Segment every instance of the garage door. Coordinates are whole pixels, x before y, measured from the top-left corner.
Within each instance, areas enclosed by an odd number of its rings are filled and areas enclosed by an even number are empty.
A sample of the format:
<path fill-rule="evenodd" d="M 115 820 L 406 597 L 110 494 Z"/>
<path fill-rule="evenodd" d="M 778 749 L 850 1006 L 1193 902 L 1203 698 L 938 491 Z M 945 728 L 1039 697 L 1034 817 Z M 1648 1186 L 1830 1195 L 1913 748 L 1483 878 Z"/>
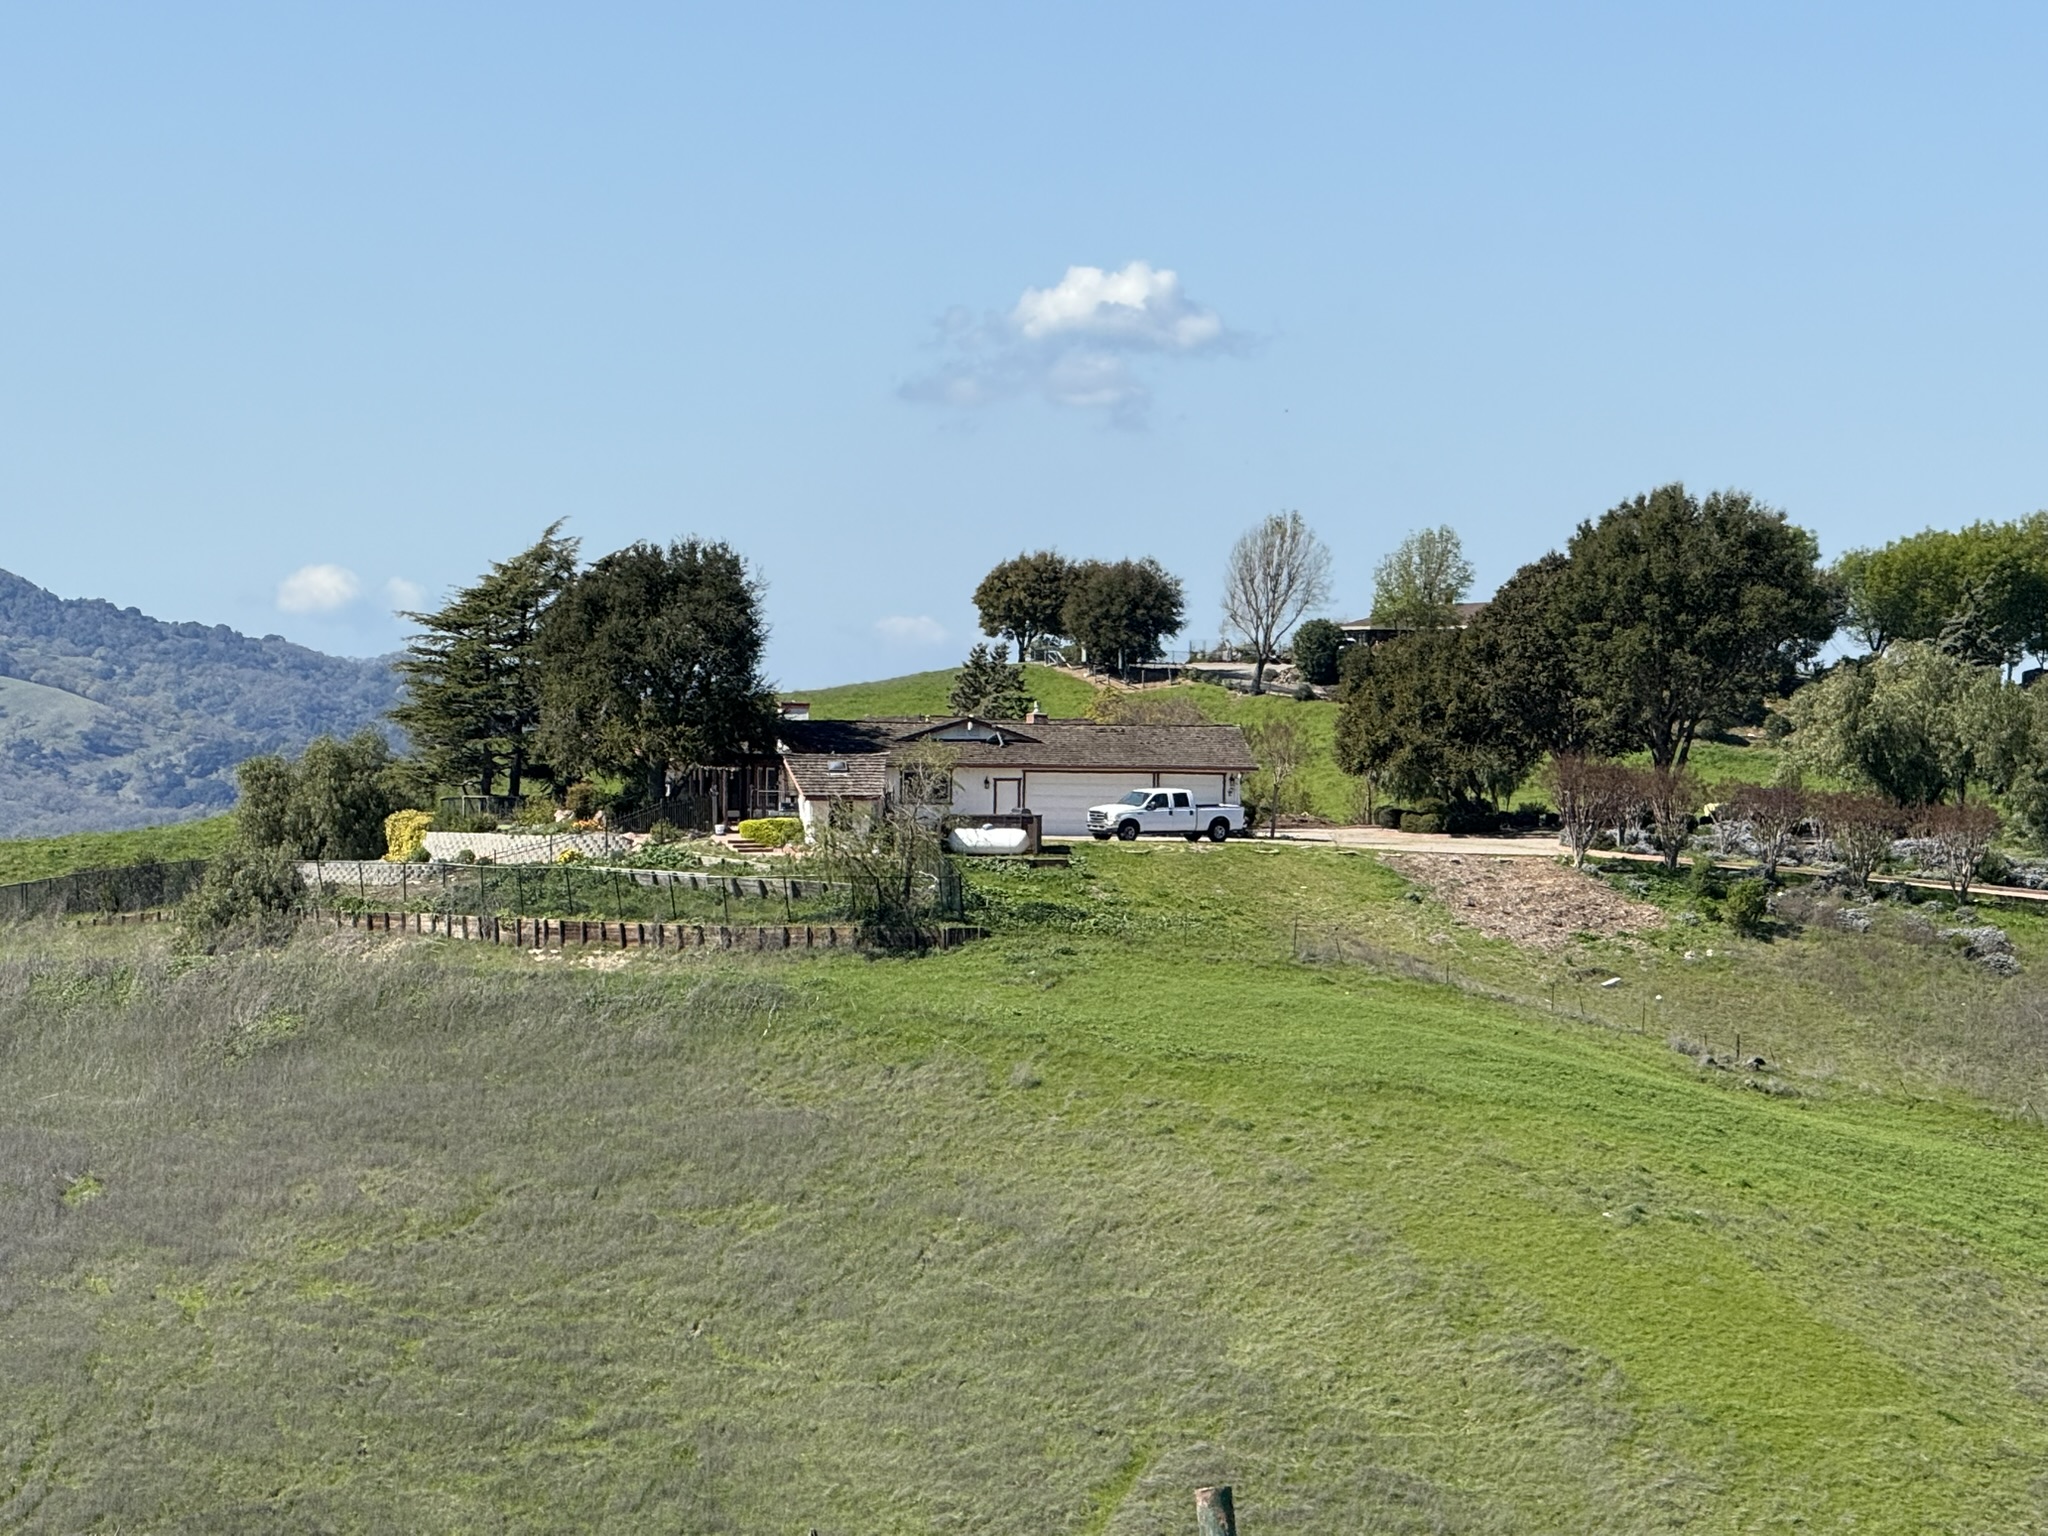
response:
<path fill-rule="evenodd" d="M 1029 771 L 1024 788 L 1027 807 L 1042 818 L 1043 832 L 1048 835 L 1071 836 L 1087 833 L 1087 807 L 1115 800 L 1132 789 L 1151 789 L 1154 776 L 1150 773 L 1069 773 L 1034 770 Z"/>

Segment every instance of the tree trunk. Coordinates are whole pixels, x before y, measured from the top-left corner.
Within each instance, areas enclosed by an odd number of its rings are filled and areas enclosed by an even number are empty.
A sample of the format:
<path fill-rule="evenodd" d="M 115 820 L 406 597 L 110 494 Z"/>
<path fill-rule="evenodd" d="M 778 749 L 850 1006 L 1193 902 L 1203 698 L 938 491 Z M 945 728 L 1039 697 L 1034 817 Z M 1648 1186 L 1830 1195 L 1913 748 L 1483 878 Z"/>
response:
<path fill-rule="evenodd" d="M 1264 672 L 1267 664 L 1265 656 L 1261 654 L 1255 661 L 1253 682 L 1251 692 L 1255 695 L 1263 694 L 1263 684 Z"/>
<path fill-rule="evenodd" d="M 514 746 L 508 766 L 507 785 L 507 796 L 515 800 L 520 797 L 523 777 L 525 769 L 523 746 Z"/>

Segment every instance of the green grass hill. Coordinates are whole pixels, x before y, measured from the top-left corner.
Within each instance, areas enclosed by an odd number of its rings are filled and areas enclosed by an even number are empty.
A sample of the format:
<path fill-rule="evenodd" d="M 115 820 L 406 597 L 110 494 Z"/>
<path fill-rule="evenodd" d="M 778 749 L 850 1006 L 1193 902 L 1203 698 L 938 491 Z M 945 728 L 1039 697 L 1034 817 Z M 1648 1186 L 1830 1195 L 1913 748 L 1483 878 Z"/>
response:
<path fill-rule="evenodd" d="M 1230 1480 L 1246 1532 L 2025 1531 L 2048 1521 L 2048 1219 L 2040 919 L 2003 914 L 2027 971 L 2002 981 L 1951 952 L 1921 909 L 1883 909 L 1867 933 L 1821 920 L 1751 941 L 1706 918 L 1631 938 L 1584 936 L 1550 959 L 1487 938 L 1374 858 L 1325 850 L 1171 844 L 1083 849 L 1070 870 L 974 873 L 990 940 L 930 958 L 536 955 L 432 942 L 323 940 L 192 963 L 152 931 L 38 927 L 0 935 L 0 1031 L 11 1107 L 0 1148 L 0 1517 L 9 1531 L 626 1529 L 1141 1533 L 1187 1529 L 1194 1485 Z M 1667 1044 L 1739 1031 L 1769 1070 L 1723 1070 Z"/>
<path fill-rule="evenodd" d="M 0 884 L 36 880 L 83 870 L 122 867 L 150 860 L 168 862 L 210 857 L 224 848 L 233 837 L 234 819 L 230 813 L 201 820 L 119 832 L 84 832 L 49 838 L 0 841 Z"/>

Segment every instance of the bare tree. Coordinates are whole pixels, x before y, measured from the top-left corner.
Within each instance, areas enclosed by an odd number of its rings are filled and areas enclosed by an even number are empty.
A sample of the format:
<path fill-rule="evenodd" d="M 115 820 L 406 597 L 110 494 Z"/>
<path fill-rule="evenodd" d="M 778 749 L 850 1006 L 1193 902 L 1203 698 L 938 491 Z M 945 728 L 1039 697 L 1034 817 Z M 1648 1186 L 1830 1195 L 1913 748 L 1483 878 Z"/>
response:
<path fill-rule="evenodd" d="M 1667 872 L 1676 870 L 1680 853 L 1689 845 L 1693 830 L 1693 818 L 1703 800 L 1699 779 L 1687 767 L 1646 767 L 1626 769 L 1636 798 L 1648 813 L 1647 828 L 1651 841 L 1661 855 Z"/>
<path fill-rule="evenodd" d="M 1195 725 L 1212 723 L 1188 694 L 1180 689 L 1138 690 L 1105 684 L 1098 687 L 1087 710 L 1089 719 L 1105 724 L 1154 725 Z"/>
<path fill-rule="evenodd" d="M 1784 859 L 1799 827 L 1812 812 L 1808 795 L 1799 785 L 1759 785 L 1746 783 L 1729 787 L 1725 792 L 1725 807 L 1735 820 L 1745 825 L 1755 846 L 1763 879 L 1775 882 L 1779 863 Z"/>
<path fill-rule="evenodd" d="M 882 948 L 924 950 L 934 939 L 947 878 L 943 818 L 958 754 L 936 743 L 916 743 L 895 754 L 899 782 L 876 812 L 847 825 L 828 825 L 819 839 L 820 860 L 832 877 L 849 882 L 851 908 L 865 941 Z"/>
<path fill-rule="evenodd" d="M 1595 835 L 1619 819 L 1632 790 L 1620 765 L 1579 754 L 1554 755 L 1549 770 L 1549 785 L 1564 837 L 1573 854 L 1574 865 L 1581 868 Z"/>
<path fill-rule="evenodd" d="M 1836 860 L 1853 885 L 1867 890 L 1871 875 L 1888 854 L 1903 825 L 1902 807 L 1882 796 L 1857 792 L 1834 792 L 1815 796 L 1812 808 Z"/>
<path fill-rule="evenodd" d="M 1226 627 L 1240 634 L 1254 653 L 1253 693 L 1263 693 L 1264 670 L 1295 625 L 1312 608 L 1327 602 L 1330 595 L 1329 552 L 1296 511 L 1269 515 L 1234 544 L 1226 569 L 1223 608 Z"/>
<path fill-rule="evenodd" d="M 1935 867 L 1960 902 L 1967 901 L 1980 864 L 2002 827 L 2000 815 L 1993 807 L 1980 801 L 1961 804 L 1942 803 L 1928 806 L 1915 830 L 1917 835 L 1934 843 Z"/>
<path fill-rule="evenodd" d="M 1253 780 L 1253 793 L 1267 808 L 1270 838 L 1277 836 L 1277 818 L 1283 809 L 1292 809 L 1298 797 L 1297 779 L 1308 755 L 1308 739 L 1299 716 L 1290 711 L 1245 727 L 1246 740 L 1260 766 Z"/>

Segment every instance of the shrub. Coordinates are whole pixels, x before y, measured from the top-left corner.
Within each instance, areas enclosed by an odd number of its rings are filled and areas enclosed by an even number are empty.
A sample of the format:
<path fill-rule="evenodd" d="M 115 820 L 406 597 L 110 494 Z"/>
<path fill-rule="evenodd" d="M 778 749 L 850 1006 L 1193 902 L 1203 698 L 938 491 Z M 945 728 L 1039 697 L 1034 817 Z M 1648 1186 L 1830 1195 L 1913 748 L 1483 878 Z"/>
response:
<path fill-rule="evenodd" d="M 1497 812 L 1469 807 L 1454 807 L 1446 810 L 1442 815 L 1442 824 L 1445 831 L 1455 835 L 1490 834 L 1499 831 L 1501 818 Z"/>
<path fill-rule="evenodd" d="M 435 813 L 427 830 L 465 834 L 472 834 L 498 831 L 499 819 L 492 815 L 466 812 L 458 810 L 443 810 Z"/>
<path fill-rule="evenodd" d="M 568 786 L 564 793 L 563 802 L 574 818 L 580 820 L 588 818 L 600 807 L 600 793 L 596 787 L 587 781 L 579 781 Z"/>
<path fill-rule="evenodd" d="M 769 817 L 742 820 L 737 825 L 737 833 L 741 838 L 771 847 L 779 847 L 802 841 L 803 827 L 800 819 L 795 817 Z"/>
<path fill-rule="evenodd" d="M 281 944 L 288 941 L 297 924 L 297 910 L 306 892 L 296 857 L 281 848 L 230 847 L 211 862 L 200 885 L 179 907 L 180 947 L 208 954 L 251 945 Z"/>
<path fill-rule="evenodd" d="M 387 848 L 385 859 L 392 862 L 405 862 L 415 859 L 424 846 L 424 835 L 432 826 L 435 817 L 430 813 L 415 808 L 397 811 L 386 817 L 384 823 Z"/>
<path fill-rule="evenodd" d="M 1380 806 L 1374 812 L 1372 821 L 1375 826 L 1389 830 L 1401 829 L 1403 816 L 1409 813 L 1397 806 Z"/>
<path fill-rule="evenodd" d="M 1339 658 L 1345 644 L 1343 631 L 1329 619 L 1311 619 L 1299 626 L 1295 633 L 1292 646 L 1294 664 L 1299 674 L 1313 684 L 1329 685 L 1337 682 L 1339 674 Z"/>
<path fill-rule="evenodd" d="M 1294 699 L 1299 702 L 1313 702 L 1317 697 L 1314 686 L 1307 681 L 1303 681 L 1296 688 L 1293 695 Z"/>
<path fill-rule="evenodd" d="M 672 823 L 664 819 L 656 822 L 649 831 L 648 840 L 650 846 L 668 846 L 684 841 L 686 834 Z"/>
<path fill-rule="evenodd" d="M 1747 878 L 1734 883 L 1728 890 L 1723 909 L 1724 920 L 1739 932 L 1754 935 L 1763 931 L 1768 911 L 1768 896 L 1766 883 L 1761 878 Z"/>
<path fill-rule="evenodd" d="M 557 854 L 554 862 L 558 864 L 565 864 L 585 862 L 584 856 L 580 850 L 573 848 L 564 848 Z"/>
<path fill-rule="evenodd" d="M 1441 833 L 1444 829 L 1444 818 L 1435 813 L 1420 811 L 1407 811 L 1400 814 L 1399 829 L 1407 833 Z"/>

